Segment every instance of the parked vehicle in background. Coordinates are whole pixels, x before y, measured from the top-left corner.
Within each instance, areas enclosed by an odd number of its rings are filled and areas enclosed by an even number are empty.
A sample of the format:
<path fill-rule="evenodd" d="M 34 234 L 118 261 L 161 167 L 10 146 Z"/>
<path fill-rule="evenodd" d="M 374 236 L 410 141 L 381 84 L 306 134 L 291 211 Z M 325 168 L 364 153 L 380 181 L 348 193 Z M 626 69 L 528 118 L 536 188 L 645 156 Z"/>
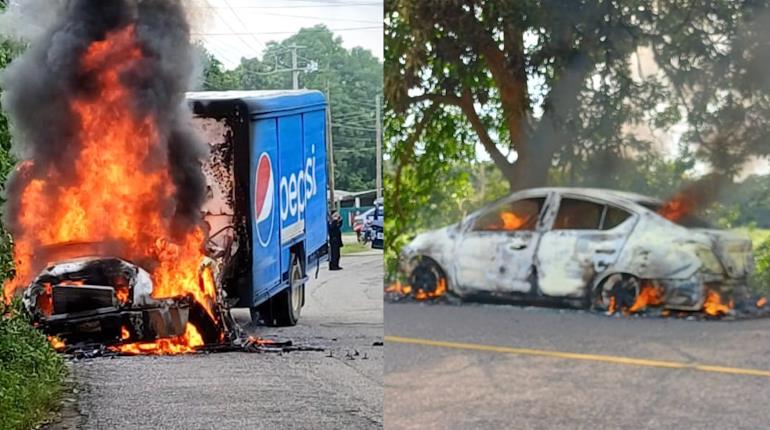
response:
<path fill-rule="evenodd" d="M 377 249 L 384 249 L 384 205 L 382 199 L 378 199 L 375 203 L 374 213 L 370 228 L 370 232 L 372 244 L 372 248 Z"/>
<path fill-rule="evenodd" d="M 374 215 L 375 208 L 369 208 L 364 212 L 354 217 L 353 229 L 355 233 L 356 231 L 358 242 L 365 244 L 370 241 L 369 228 L 373 219 Z"/>
<path fill-rule="evenodd" d="M 420 234 L 401 251 L 401 269 L 406 273 L 413 288 L 434 292 L 442 278 L 449 292 L 462 297 L 475 295 L 533 299 L 565 299 L 580 305 L 600 308 L 632 306 L 645 286 L 656 288 L 663 307 L 682 310 L 701 310 L 710 292 L 739 297 L 747 291 L 747 278 L 754 266 L 751 240 L 727 231 L 712 228 L 691 214 L 672 221 L 663 216 L 664 201 L 636 194 L 604 189 L 572 188 L 540 188 L 517 192 L 470 215 L 457 224 Z"/>

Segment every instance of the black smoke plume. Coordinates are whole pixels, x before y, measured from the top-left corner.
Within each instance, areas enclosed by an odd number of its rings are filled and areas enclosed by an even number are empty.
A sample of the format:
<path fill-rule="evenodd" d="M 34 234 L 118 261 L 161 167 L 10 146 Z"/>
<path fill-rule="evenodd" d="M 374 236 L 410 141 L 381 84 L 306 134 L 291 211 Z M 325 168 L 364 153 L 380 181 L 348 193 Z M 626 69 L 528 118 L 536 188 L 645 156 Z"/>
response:
<path fill-rule="evenodd" d="M 43 176 L 51 169 L 58 169 L 59 184 L 50 184 L 51 188 L 66 186 L 68 180 L 74 180 L 75 164 L 79 151 L 77 132 L 78 121 L 70 106 L 71 99 L 96 97 L 89 72 L 81 70 L 80 59 L 92 42 L 104 40 L 108 33 L 134 25 L 136 37 L 142 53 L 140 64 L 119 77 L 134 97 L 134 107 L 138 117 L 155 117 L 160 136 L 157 154 L 147 154 L 146 163 L 151 166 L 155 160 L 168 159 L 177 195 L 168 203 L 167 214 L 176 233 L 182 234 L 201 222 L 200 208 L 205 196 L 205 181 L 199 162 L 205 155 L 207 146 L 197 138 L 188 125 L 189 114 L 184 104 L 184 94 L 193 80 L 195 53 L 190 42 L 190 30 L 182 0 L 33 0 L 11 5 L 3 24 L 9 32 L 9 22 L 14 22 L 19 29 L 14 36 L 28 37 L 28 45 L 23 55 L 12 63 L 0 76 L 0 84 L 3 88 L 2 107 L 9 114 L 14 138 L 14 151 L 19 160 L 33 160 L 32 164 L 22 165 L 12 174 L 6 186 L 7 203 L 4 209 L 4 222 L 13 234 L 19 233 L 20 192 L 32 178 Z"/>

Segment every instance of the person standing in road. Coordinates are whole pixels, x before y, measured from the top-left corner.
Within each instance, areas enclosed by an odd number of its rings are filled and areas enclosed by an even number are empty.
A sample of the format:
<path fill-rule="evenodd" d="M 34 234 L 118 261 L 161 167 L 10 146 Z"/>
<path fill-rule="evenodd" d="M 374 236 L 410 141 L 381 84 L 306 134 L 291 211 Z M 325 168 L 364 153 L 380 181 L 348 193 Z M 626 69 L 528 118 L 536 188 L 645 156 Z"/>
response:
<path fill-rule="evenodd" d="M 342 220 L 340 214 L 336 211 L 332 213 L 328 226 L 329 240 L 330 253 L 329 270 L 339 270 L 343 269 L 339 266 L 340 256 L 340 250 L 343 245 L 341 234 Z"/>

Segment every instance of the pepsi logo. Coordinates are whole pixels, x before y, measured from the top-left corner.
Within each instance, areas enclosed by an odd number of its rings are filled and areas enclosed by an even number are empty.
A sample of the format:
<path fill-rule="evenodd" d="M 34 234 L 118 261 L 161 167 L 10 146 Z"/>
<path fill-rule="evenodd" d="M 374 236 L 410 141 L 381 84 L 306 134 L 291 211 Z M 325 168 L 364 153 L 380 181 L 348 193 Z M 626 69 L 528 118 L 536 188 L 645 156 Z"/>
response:
<path fill-rule="evenodd" d="M 275 207 L 274 202 L 274 180 L 272 164 L 270 157 L 265 151 L 260 156 L 257 165 L 254 191 L 255 195 L 254 201 L 255 207 L 256 231 L 258 240 L 261 246 L 265 247 L 271 242 L 273 231 Z"/>

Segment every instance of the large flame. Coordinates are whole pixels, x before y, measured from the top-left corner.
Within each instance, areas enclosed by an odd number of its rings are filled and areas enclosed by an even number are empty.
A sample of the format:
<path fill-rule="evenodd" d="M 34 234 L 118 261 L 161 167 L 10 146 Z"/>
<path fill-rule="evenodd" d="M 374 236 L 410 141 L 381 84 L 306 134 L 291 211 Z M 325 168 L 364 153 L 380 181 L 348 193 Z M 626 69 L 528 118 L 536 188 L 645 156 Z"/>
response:
<path fill-rule="evenodd" d="M 141 77 L 144 52 L 136 40 L 134 25 L 107 34 L 104 40 L 92 42 L 81 58 L 81 70 L 92 80 L 86 84 L 93 90 L 70 101 L 70 107 L 77 121 L 76 138 L 79 143 L 74 163 L 61 164 L 44 173 L 34 172 L 34 159 L 20 164 L 18 174 L 27 176 L 26 186 L 20 197 L 20 232 L 15 235 L 14 254 L 16 277 L 4 285 L 4 295 L 7 302 L 15 292 L 27 285 L 46 262 L 34 260 L 36 251 L 45 246 L 66 243 L 119 243 L 118 256 L 139 264 L 151 273 L 154 298 L 172 298 L 190 296 L 215 320 L 212 304 L 216 293 L 212 275 L 201 271 L 205 233 L 199 226 L 185 233 L 172 230 L 173 207 L 168 209 L 176 194 L 165 147 L 161 145 L 169 136 L 162 136 L 155 118 L 150 114 L 140 114 L 136 108 L 138 95 L 132 93 L 122 82 L 128 72 Z M 180 351 L 201 339 L 193 326 L 188 326 L 186 335 L 158 345 L 171 351 Z M 127 300 L 127 292 L 119 290 L 118 299 Z M 148 352 L 148 346 L 140 345 L 137 351 Z"/>

